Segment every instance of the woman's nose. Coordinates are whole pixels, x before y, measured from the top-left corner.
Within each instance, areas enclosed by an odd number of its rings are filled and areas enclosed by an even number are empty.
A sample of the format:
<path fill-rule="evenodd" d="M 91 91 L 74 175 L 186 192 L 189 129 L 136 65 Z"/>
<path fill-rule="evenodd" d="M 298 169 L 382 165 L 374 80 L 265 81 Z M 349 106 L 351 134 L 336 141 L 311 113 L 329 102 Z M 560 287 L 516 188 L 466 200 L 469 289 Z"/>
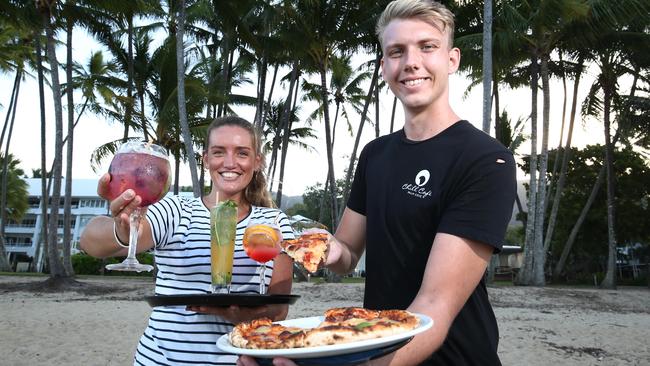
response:
<path fill-rule="evenodd" d="M 235 164 L 235 159 L 233 154 L 228 154 L 225 154 L 224 161 L 224 166 L 227 167 L 233 167 Z"/>

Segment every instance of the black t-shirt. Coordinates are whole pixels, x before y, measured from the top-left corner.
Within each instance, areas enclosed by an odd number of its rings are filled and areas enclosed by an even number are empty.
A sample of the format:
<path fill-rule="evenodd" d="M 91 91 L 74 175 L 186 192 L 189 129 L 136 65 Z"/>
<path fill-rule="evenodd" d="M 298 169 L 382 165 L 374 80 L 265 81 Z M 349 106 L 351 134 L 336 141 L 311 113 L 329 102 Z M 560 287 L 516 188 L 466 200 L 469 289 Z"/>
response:
<path fill-rule="evenodd" d="M 465 121 L 459 121 L 432 138 L 422 141 L 409 141 L 402 130 L 368 143 L 361 153 L 347 206 L 354 211 L 366 216 L 366 278 L 364 306 L 373 309 L 405 309 L 410 305 L 419 290 L 435 234 L 441 232 L 486 243 L 499 252 L 511 214 L 516 190 L 515 165 L 512 153 L 497 141 Z M 501 365 L 497 354 L 498 328 L 487 294 L 485 283 L 481 281 L 455 319 L 442 346 L 424 365 Z"/>

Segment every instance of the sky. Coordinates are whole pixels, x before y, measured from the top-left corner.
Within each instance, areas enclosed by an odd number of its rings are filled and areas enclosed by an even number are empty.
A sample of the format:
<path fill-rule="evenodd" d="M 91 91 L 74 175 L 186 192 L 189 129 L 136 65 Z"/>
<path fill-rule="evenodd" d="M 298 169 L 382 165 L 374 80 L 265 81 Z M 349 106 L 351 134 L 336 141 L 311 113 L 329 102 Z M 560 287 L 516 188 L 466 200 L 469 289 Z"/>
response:
<path fill-rule="evenodd" d="M 20 166 L 30 178 L 32 169 L 40 168 L 40 115 L 37 84 L 35 76 L 28 76 L 21 84 L 16 120 L 9 151 L 22 162 Z M 90 164 L 90 156 L 95 148 L 107 142 L 121 138 L 123 130 L 120 124 L 98 117 L 86 112 L 75 129 L 74 141 L 73 178 L 99 178 L 108 168 L 110 161 L 106 160 L 94 171 Z M 325 151 L 325 139 L 322 124 L 312 126 L 320 138 L 307 141 L 316 151 L 305 151 L 293 146 L 289 147 L 283 190 L 286 195 L 301 195 L 307 187 L 324 182 L 327 171 L 327 157 Z M 451 75 L 450 86 L 450 103 L 460 117 L 468 120 L 478 128 L 482 129 L 482 89 L 480 85 L 464 96 L 470 82 L 461 75 Z M 530 89 L 500 90 L 500 107 L 507 110 L 511 119 L 526 118 L 530 115 Z M 342 178 L 348 163 L 354 140 L 343 123 L 338 125 L 335 146 L 335 178 Z M 561 82 L 554 80 L 551 86 L 551 132 L 549 136 L 549 148 L 557 147 L 559 141 L 563 92 Z M 601 125 L 592 120 L 583 123 L 578 115 L 574 132 L 573 146 L 582 147 L 591 143 L 602 143 L 604 139 Z M 51 166 L 54 152 L 54 123 L 52 93 L 46 86 L 46 107 L 47 123 L 46 142 L 48 167 Z M 92 52 L 100 48 L 81 32 L 75 31 L 73 58 L 78 62 L 85 63 Z M 388 133 L 393 99 L 391 92 L 385 89 L 380 96 L 380 131 L 382 135 Z M 1 74 L 0 79 L 0 116 L 5 120 L 15 74 Z M 360 148 L 374 138 L 374 126 L 365 124 Z M 233 107 L 238 115 L 252 121 L 255 112 L 253 108 Z M 182 166 L 180 185 L 190 185 L 191 181 L 188 166 Z M 403 113 L 398 103 L 396 113 L 395 130 L 403 127 Z M 583 81 L 578 101 L 583 100 L 590 82 Z M 303 105 L 301 116 L 303 120 L 316 106 Z M 355 116 L 350 121 L 355 132 L 358 127 L 360 116 Z M 58 48 L 57 55 L 60 63 L 65 60 L 64 48 Z M 255 95 L 254 86 L 240 91 L 251 96 Z M 530 153 L 530 145 L 525 143 L 518 153 Z M 540 92 L 538 104 L 540 113 L 538 123 L 541 129 L 541 109 L 542 101 Z M 284 96 L 277 88 L 273 96 L 279 98 Z M 61 82 L 65 82 L 65 73 L 59 72 Z M 518 179 L 525 179 L 524 173 L 518 171 Z M 68 125 L 64 106 L 64 126 Z M 526 127 L 525 133 L 530 135 L 530 127 Z M 76 96 L 75 103 L 80 103 L 80 98 Z M 333 121 L 334 108 L 330 110 Z M 374 106 L 370 110 L 374 117 Z M 5 145 L 1 147 L 4 154 Z"/>

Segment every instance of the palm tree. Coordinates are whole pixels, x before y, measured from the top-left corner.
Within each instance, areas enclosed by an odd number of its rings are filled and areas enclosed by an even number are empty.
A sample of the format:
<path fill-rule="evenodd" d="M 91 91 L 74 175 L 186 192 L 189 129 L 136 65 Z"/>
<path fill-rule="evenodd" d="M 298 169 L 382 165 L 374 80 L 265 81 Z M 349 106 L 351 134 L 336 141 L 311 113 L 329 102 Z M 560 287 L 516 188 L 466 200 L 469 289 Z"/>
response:
<path fill-rule="evenodd" d="M 279 101 L 269 106 L 264 108 L 267 112 L 264 122 L 264 126 L 262 133 L 266 141 L 263 147 L 263 151 L 266 155 L 276 149 L 282 150 L 286 148 L 279 143 L 284 140 L 284 130 L 280 128 L 284 120 L 283 115 L 285 112 L 285 101 Z M 289 133 L 287 146 L 294 145 L 304 150 L 313 151 L 313 147 L 303 141 L 306 139 L 317 138 L 312 127 L 291 127 Z M 268 161 L 268 177 L 274 177 L 278 159 L 276 154 L 272 154 L 272 158 Z M 296 107 L 291 112 L 289 119 L 291 126 L 299 120 Z M 283 180 L 283 172 L 281 171 L 278 178 L 279 182 Z M 280 155 L 285 158 L 287 154 L 284 153 Z"/>
<path fill-rule="evenodd" d="M 20 161 L 16 159 L 9 153 L 6 160 L 4 155 L 0 155 L 0 164 L 4 167 L 3 176 L 4 183 L 1 194 L 3 198 L 2 210 L 0 213 L 0 234 L 1 238 L 0 243 L 0 267 L 2 271 L 11 271 L 11 267 L 7 259 L 5 244 L 5 228 L 7 220 L 15 222 L 20 222 L 27 211 L 29 207 L 28 202 L 28 196 L 27 183 L 20 177 L 24 176 L 24 172 L 19 167 Z"/>
<path fill-rule="evenodd" d="M 176 29 L 176 56 L 177 78 L 177 88 L 178 108 L 179 122 L 186 152 L 189 157 L 194 157 L 193 142 L 190 133 L 187 118 L 185 90 L 185 69 L 184 46 L 185 9 L 185 0 L 179 0 L 177 4 Z M 195 198 L 201 196 L 202 192 L 202 188 L 199 184 L 197 172 L 197 166 L 196 159 L 188 158 L 189 163 L 193 189 Z"/>
<path fill-rule="evenodd" d="M 332 146 L 331 123 L 329 109 L 329 95 L 327 83 L 327 76 L 331 66 L 331 59 L 336 51 L 343 52 L 352 48 L 350 40 L 354 38 L 350 35 L 357 33 L 358 18 L 355 17 L 360 13 L 360 3 L 341 0 L 323 1 L 300 0 L 295 3 L 295 12 L 291 15 L 297 31 L 303 38 L 303 44 L 308 57 L 309 63 L 315 67 L 320 77 L 321 97 L 323 104 L 323 115 L 325 134 L 325 140 L 328 163 L 328 178 L 331 194 L 333 226 L 337 226 L 337 221 L 338 206 L 335 188 L 335 178 Z"/>
<path fill-rule="evenodd" d="M 48 258 L 50 277 L 55 280 L 66 278 L 70 275 L 66 273 L 60 258 L 58 247 L 58 215 L 61 189 L 62 169 L 62 144 L 63 122 L 59 76 L 58 72 L 59 66 L 55 50 L 55 38 L 51 19 L 57 12 L 57 0 L 39 0 L 36 5 L 41 14 L 47 38 L 47 52 L 50 69 L 55 116 L 55 138 L 54 145 L 55 147 L 53 169 L 52 168 L 53 184 L 50 211 L 48 226 L 49 243 L 48 248 Z"/>

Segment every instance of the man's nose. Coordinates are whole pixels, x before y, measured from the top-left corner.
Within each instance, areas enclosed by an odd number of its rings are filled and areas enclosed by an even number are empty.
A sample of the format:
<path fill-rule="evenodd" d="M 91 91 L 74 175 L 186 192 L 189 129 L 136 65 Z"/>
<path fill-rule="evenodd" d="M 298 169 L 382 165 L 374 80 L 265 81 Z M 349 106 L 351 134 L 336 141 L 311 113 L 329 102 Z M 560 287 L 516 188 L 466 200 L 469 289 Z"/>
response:
<path fill-rule="evenodd" d="M 421 59 L 420 55 L 412 50 L 407 50 L 409 51 L 405 51 L 404 60 L 404 69 L 407 70 L 418 70 L 421 64 Z"/>

